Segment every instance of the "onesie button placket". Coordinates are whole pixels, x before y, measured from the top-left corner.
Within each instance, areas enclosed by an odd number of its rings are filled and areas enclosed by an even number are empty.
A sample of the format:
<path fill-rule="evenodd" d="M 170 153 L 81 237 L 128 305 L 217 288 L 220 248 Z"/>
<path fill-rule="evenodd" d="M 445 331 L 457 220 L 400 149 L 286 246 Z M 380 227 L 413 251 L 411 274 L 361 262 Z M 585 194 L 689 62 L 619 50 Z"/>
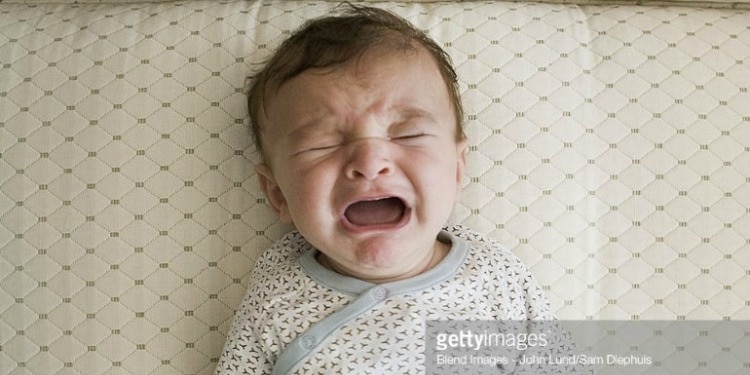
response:
<path fill-rule="evenodd" d="M 463 264 L 469 249 L 468 243 L 446 232 L 441 232 L 444 242 L 453 244 L 447 256 L 447 261 L 440 266 L 414 278 L 378 285 L 337 274 L 321 266 L 316 259 L 317 250 L 308 251 L 300 259 L 300 263 L 309 275 L 313 275 L 318 278 L 320 283 L 333 289 L 344 286 L 344 293 L 349 294 L 352 299 L 349 303 L 309 327 L 278 354 L 277 359 L 274 365 L 272 375 L 285 375 L 293 371 L 301 365 L 307 357 L 313 354 L 317 348 L 326 343 L 335 332 L 360 317 L 372 311 L 378 305 L 385 302 L 392 296 L 397 296 L 414 291 L 420 291 L 451 278 Z"/>
<path fill-rule="evenodd" d="M 314 336 L 310 335 L 304 335 L 301 340 L 301 344 L 304 349 L 311 350 L 316 347 L 316 340 Z"/>

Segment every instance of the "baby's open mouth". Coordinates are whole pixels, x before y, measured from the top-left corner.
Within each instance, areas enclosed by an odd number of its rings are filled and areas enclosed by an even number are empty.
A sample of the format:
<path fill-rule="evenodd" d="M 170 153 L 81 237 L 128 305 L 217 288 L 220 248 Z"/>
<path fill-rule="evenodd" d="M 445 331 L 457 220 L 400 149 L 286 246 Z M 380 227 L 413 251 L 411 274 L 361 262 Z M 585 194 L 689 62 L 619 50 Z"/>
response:
<path fill-rule="evenodd" d="M 347 207 L 344 215 L 349 222 L 357 226 L 370 226 L 396 224 L 400 222 L 406 213 L 406 204 L 399 198 L 393 197 L 379 199 L 360 201 L 354 203 Z"/>

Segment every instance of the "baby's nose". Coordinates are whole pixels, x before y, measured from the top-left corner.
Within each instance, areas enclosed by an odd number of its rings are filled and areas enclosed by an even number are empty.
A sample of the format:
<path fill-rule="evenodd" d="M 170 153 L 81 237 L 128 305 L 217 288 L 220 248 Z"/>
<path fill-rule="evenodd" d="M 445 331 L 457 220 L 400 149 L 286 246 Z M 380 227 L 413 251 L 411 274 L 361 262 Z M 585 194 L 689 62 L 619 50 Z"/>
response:
<path fill-rule="evenodd" d="M 373 180 L 379 177 L 389 175 L 393 172 L 394 167 L 393 162 L 389 154 L 387 141 L 375 138 L 367 138 L 354 141 L 347 145 L 349 149 L 347 164 L 345 168 L 345 174 L 348 179 L 358 179 Z"/>

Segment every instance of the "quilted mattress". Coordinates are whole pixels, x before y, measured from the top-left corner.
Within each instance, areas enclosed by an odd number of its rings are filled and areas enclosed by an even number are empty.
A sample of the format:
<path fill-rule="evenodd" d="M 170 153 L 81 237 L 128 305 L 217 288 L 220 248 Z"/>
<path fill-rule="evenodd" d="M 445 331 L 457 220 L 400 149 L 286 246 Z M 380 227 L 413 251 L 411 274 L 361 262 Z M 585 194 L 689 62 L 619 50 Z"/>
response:
<path fill-rule="evenodd" d="M 258 253 L 289 229 L 275 219 L 258 188 L 252 164 L 259 159 L 246 128 L 245 81 L 286 35 L 307 18 L 325 14 L 337 4 L 317 1 L 226 1 L 139 2 L 33 3 L 0 2 L 0 374 L 204 374 L 211 373 Z M 375 3 L 392 10 L 430 33 L 450 54 L 460 75 L 470 147 L 464 194 L 451 220 L 490 235 L 511 248 L 531 269 L 561 319 L 680 319 L 750 320 L 750 11 L 744 6 L 712 7 L 503 2 Z"/>

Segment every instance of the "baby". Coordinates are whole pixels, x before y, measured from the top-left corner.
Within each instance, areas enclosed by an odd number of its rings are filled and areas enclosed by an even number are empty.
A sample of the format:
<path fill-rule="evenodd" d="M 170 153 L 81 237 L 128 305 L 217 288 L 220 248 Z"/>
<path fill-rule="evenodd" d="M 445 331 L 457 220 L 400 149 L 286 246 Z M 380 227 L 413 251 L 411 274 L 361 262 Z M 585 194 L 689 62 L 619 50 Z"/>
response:
<path fill-rule="evenodd" d="M 462 129 L 462 110 L 456 77 L 448 56 L 433 40 L 396 15 L 375 8 L 348 6 L 344 14 L 312 20 L 289 37 L 255 78 L 249 96 L 252 131 L 264 161 L 256 167 L 261 188 L 280 219 L 296 228 L 264 253 L 255 266 L 247 295 L 237 312 L 217 368 L 216 374 L 348 374 L 363 373 L 400 374 L 425 372 L 425 322 L 429 320 L 524 320 L 553 318 L 548 303 L 524 266 L 510 253 L 491 240 L 461 227 L 445 228 L 460 192 L 466 159 L 467 141 Z"/>

